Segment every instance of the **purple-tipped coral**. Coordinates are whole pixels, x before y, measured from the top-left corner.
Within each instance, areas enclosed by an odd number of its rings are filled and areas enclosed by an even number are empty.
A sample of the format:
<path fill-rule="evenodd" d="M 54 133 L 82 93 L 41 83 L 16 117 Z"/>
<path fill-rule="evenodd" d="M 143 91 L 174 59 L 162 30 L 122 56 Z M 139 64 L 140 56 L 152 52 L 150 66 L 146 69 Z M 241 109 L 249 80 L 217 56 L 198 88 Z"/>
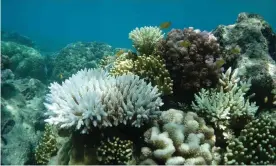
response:
<path fill-rule="evenodd" d="M 220 69 L 224 61 L 220 59 L 220 47 L 215 37 L 211 33 L 204 31 L 196 30 L 192 28 L 187 28 L 183 30 L 179 29 L 174 29 L 169 32 L 166 39 L 160 42 L 157 52 L 162 55 L 166 62 L 166 65 L 169 71 L 174 82 L 175 82 L 173 91 L 183 94 L 183 91 L 187 91 L 196 92 L 201 88 L 213 87 L 217 82 L 219 77 Z"/>

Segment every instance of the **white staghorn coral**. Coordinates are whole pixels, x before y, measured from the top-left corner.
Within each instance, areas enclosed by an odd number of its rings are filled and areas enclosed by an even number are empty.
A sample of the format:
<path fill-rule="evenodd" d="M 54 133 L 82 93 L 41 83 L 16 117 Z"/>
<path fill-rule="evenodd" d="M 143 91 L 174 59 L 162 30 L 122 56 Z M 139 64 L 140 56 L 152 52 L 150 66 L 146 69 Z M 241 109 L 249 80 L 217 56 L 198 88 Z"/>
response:
<path fill-rule="evenodd" d="M 61 85 L 55 82 L 50 85 L 50 92 L 47 96 L 45 106 L 48 110 L 46 115 L 50 116 L 45 121 L 51 124 L 57 125 L 60 128 L 70 128 L 75 127 L 78 131 L 80 128 L 82 133 L 88 133 L 92 126 L 105 127 L 130 122 L 134 126 L 139 127 L 151 119 L 156 118 L 160 114 L 159 107 L 163 104 L 159 96 L 158 89 L 148 84 L 137 76 L 130 74 L 116 77 L 110 76 L 103 69 L 85 69 L 78 72 L 68 79 L 64 81 Z"/>
<path fill-rule="evenodd" d="M 141 54 L 151 55 L 156 47 L 157 42 L 161 40 L 164 36 L 162 33 L 161 29 L 156 26 L 155 27 L 151 26 L 144 26 L 146 27 L 137 28 L 133 30 L 129 33 L 129 39 L 131 39 L 133 43 L 133 47 Z"/>

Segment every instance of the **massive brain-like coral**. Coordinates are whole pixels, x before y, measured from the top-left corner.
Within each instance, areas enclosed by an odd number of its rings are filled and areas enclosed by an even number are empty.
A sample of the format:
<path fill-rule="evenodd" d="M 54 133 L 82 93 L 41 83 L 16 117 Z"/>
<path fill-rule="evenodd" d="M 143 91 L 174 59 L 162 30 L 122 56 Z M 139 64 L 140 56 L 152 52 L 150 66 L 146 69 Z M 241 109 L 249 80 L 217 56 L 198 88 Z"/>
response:
<path fill-rule="evenodd" d="M 173 91 L 180 94 L 183 94 L 183 91 L 197 92 L 200 88 L 207 87 L 213 87 L 217 83 L 220 71 L 221 64 L 220 53 L 220 47 L 215 37 L 210 33 L 205 31 L 195 30 L 192 28 L 187 28 L 183 30 L 179 29 L 174 29 L 169 32 L 166 39 L 161 41 L 159 44 L 157 51 L 158 54 L 163 56 L 167 67 L 174 82 L 174 86 Z"/>

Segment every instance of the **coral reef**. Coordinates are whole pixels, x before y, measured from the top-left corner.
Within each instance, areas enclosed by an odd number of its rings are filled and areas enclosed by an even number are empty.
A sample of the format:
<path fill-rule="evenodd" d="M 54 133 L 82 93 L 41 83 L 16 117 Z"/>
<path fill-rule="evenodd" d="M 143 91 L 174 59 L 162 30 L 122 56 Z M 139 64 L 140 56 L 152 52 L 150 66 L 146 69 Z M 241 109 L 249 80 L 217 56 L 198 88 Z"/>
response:
<path fill-rule="evenodd" d="M 163 58 L 157 55 L 152 55 L 134 56 L 128 57 L 128 55 L 122 55 L 122 57 L 117 58 L 115 62 L 114 61 L 114 65 L 111 69 L 110 73 L 113 75 L 120 75 L 125 74 L 132 73 L 139 76 L 139 77 L 143 78 L 154 86 L 156 85 L 161 93 L 164 95 L 168 95 L 173 93 L 172 89 L 173 85 L 173 83 L 171 79 L 168 71 L 165 66 Z"/>
<path fill-rule="evenodd" d="M 49 160 L 52 155 L 57 152 L 57 144 L 56 137 L 57 137 L 54 133 L 52 128 L 53 127 L 48 124 L 46 124 L 45 127 L 44 135 L 43 136 L 36 148 L 35 151 L 35 159 L 37 164 L 47 165 L 45 164 L 47 164 Z"/>
<path fill-rule="evenodd" d="M 276 121 L 275 117 L 268 114 L 262 114 L 259 118 L 255 119 L 246 125 L 242 131 L 239 137 L 229 141 L 230 142 L 227 148 L 227 151 L 224 158 L 226 164 L 229 165 L 275 165 L 276 163 Z"/>
<path fill-rule="evenodd" d="M 45 81 L 46 77 L 46 73 L 44 71 L 44 59 L 38 51 L 33 48 L 22 45 L 12 42 L 5 42 L 1 41 L 1 54 L 8 56 L 9 62 L 8 68 L 12 70 L 16 76 L 23 77 L 23 78 L 29 76 L 38 79 L 42 81 Z"/>
<path fill-rule="evenodd" d="M 202 165 L 235 164 L 276 165 L 276 115 L 275 111 L 276 99 L 276 35 L 269 24 L 258 14 L 240 13 L 235 24 L 226 26 L 221 25 L 212 32 L 202 31 L 191 27 L 183 29 L 173 29 L 165 35 L 160 28 L 168 28 L 161 25 L 157 27 L 147 26 L 135 29 L 128 34 L 136 53 L 124 48 L 113 48 L 109 45 L 97 42 L 79 42 L 70 44 L 56 53 L 39 52 L 34 43 L 29 39 L 16 33 L 9 33 L 2 31 L 1 56 L 1 165 L 31 165 L 38 164 L 61 165 L 131 165 L 135 164 L 150 165 Z M 44 84 L 49 83 L 49 91 Z M 225 73 L 223 68 L 229 68 Z M 169 26 L 172 22 L 166 22 Z"/>
<path fill-rule="evenodd" d="M 14 76 L 13 72 L 9 69 L 3 69 L 5 70 L 1 70 L 1 80 L 2 82 L 6 82 L 8 80 L 13 80 L 15 76 Z"/>
<path fill-rule="evenodd" d="M 106 141 L 102 141 L 101 144 L 97 149 L 97 158 L 100 163 L 106 165 L 126 165 L 132 161 L 133 154 L 133 143 L 129 140 L 122 140 L 118 137 L 112 137 L 114 138 L 110 138 Z"/>
<path fill-rule="evenodd" d="M 256 14 L 240 13 L 237 20 L 235 24 L 226 26 L 222 25 L 218 26 L 214 33 L 220 43 L 224 47 L 231 47 L 237 45 L 239 46 L 241 50 L 240 55 L 235 58 L 233 63 L 235 68 L 239 68 L 239 74 L 241 77 L 252 78 L 252 83 L 251 92 L 256 94 L 254 98 L 258 105 L 262 106 L 269 107 L 273 106 L 272 103 L 273 94 L 271 94 L 272 89 L 274 89 L 276 85 L 276 64 L 274 60 L 276 60 L 276 36 L 271 27 L 262 17 Z M 268 102 L 265 102 L 264 98 L 268 97 Z"/>
<path fill-rule="evenodd" d="M 160 99 L 157 87 L 153 87 L 137 76 L 132 74 L 119 76 L 118 77 L 108 76 L 108 73 L 101 69 L 84 69 L 75 74 L 60 85 L 55 82 L 50 85 L 50 92 L 47 96 L 47 101 L 45 105 L 48 110 L 46 114 L 50 116 L 45 121 L 55 125 L 56 125 L 60 128 L 69 128 L 73 127 L 81 130 L 82 133 L 88 133 L 92 126 L 103 127 L 117 125 L 120 123 L 129 123 L 134 126 L 139 127 L 145 123 L 158 117 L 160 113 L 159 109 L 163 104 L 161 99 Z"/>
<path fill-rule="evenodd" d="M 146 146 L 141 149 L 141 165 L 147 164 L 154 165 L 160 164 L 173 165 L 213 165 L 219 164 L 220 160 L 220 156 L 218 152 L 218 148 L 214 146 L 215 142 L 215 137 L 213 128 L 206 126 L 205 121 L 201 118 L 197 116 L 197 114 L 192 112 L 184 113 L 182 111 L 170 109 L 170 110 L 162 112 L 160 126 L 157 124 L 153 127 L 146 131 L 144 135 L 145 141 L 149 146 Z M 167 121 L 171 118 L 172 122 Z M 170 118 L 167 118 L 168 115 Z"/>
<path fill-rule="evenodd" d="M 106 44 L 102 43 L 94 42 L 76 42 L 78 43 L 73 43 L 68 45 L 59 52 L 55 57 L 53 66 L 54 66 L 52 74 L 52 80 L 61 82 L 62 81 L 68 78 L 73 74 L 82 69 L 87 68 L 94 68 L 98 67 L 97 63 L 101 60 L 102 57 L 109 55 L 113 55 L 114 53 L 114 49 L 110 46 Z"/>
<path fill-rule="evenodd" d="M 137 28 L 130 32 L 129 35 L 129 39 L 131 39 L 133 43 L 133 47 L 137 50 L 140 55 L 146 54 L 147 55 L 151 55 L 154 51 L 158 42 L 159 41 L 164 37 L 164 33 L 163 35 L 162 32 L 160 28 L 156 27 L 148 26 L 150 27 L 146 26 L 145 27 Z"/>
<path fill-rule="evenodd" d="M 220 87 L 215 90 L 209 90 L 203 89 L 197 94 L 195 94 L 195 102 L 192 102 L 192 108 L 201 116 L 205 117 L 206 121 L 214 125 L 215 129 L 221 130 L 223 135 L 225 139 L 229 139 L 233 138 L 234 134 L 233 132 L 238 129 L 242 129 L 247 122 L 253 118 L 258 108 L 254 103 L 250 103 L 248 99 L 244 96 L 249 89 L 251 85 L 250 80 L 246 82 L 240 81 L 240 78 L 238 76 L 238 69 L 234 69 L 233 73 L 231 67 L 221 76 L 220 83 Z"/>
<path fill-rule="evenodd" d="M 173 92 L 172 90 L 173 84 L 168 71 L 165 66 L 164 61 L 160 56 L 150 55 L 148 56 L 138 56 L 136 61 L 135 59 L 133 67 L 134 74 L 135 74 L 146 80 L 154 85 L 158 85 L 157 86 L 161 93 L 165 95 L 172 94 Z"/>
<path fill-rule="evenodd" d="M 1 30 L 1 41 L 6 41 L 18 43 L 18 44 L 25 45 L 25 46 L 35 48 L 36 46 L 36 44 L 29 38 L 25 36 L 22 36 L 21 34 L 14 32 L 9 32 Z"/>
<path fill-rule="evenodd" d="M 130 56 L 132 55 L 128 52 L 126 53 L 124 53 L 115 59 L 113 64 L 110 70 L 110 74 L 114 76 L 119 76 L 125 74 L 134 74 L 133 71 L 134 61 L 137 57 L 136 55 L 134 56 Z"/>
<path fill-rule="evenodd" d="M 206 88 L 213 87 L 217 84 L 221 68 L 220 47 L 215 38 L 211 33 L 204 31 L 196 30 L 192 28 L 187 28 L 183 30 L 179 29 L 174 29 L 169 32 L 166 38 L 159 43 L 158 48 L 156 54 L 161 55 L 165 60 L 166 67 L 168 70 L 174 83 L 173 89 L 174 95 L 181 97 L 185 93 L 192 92 L 192 93 L 196 92 L 201 88 Z"/>
<path fill-rule="evenodd" d="M 3 70 L 9 68 L 9 66 L 11 62 L 10 63 L 10 58 L 6 55 L 1 54 L 1 70 Z"/>
<path fill-rule="evenodd" d="M 111 67 L 113 67 L 113 63 L 115 62 L 116 58 L 116 56 L 112 55 L 108 55 L 110 56 L 104 56 L 99 62 L 99 67 L 105 69 L 110 72 Z"/>

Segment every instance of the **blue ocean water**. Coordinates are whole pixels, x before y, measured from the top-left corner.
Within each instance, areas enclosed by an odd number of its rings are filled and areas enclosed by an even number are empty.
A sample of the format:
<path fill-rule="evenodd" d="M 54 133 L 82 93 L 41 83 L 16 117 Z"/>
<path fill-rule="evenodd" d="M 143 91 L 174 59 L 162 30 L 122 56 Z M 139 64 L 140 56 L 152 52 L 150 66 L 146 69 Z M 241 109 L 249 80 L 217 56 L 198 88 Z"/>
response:
<path fill-rule="evenodd" d="M 261 15 L 271 24 L 274 29 L 276 28 L 276 12 L 275 8 L 276 4 L 276 0 L 233 0 L 229 1 L 223 0 L 198 0 L 194 1 L 182 0 L 105 0 L 84 0 L 80 1 L 74 0 L 2 0 L 2 30 L 19 32 L 18 33 L 29 37 L 36 42 L 39 47 L 44 51 L 57 51 L 70 43 L 78 41 L 94 41 L 105 42 L 115 47 L 120 47 L 131 48 L 131 42 L 128 38 L 128 33 L 136 27 L 149 26 L 149 25 L 156 26 L 165 21 L 172 21 L 172 28 L 182 28 L 192 26 L 203 30 L 211 30 L 215 28 L 220 24 L 228 25 L 234 23 L 237 17 L 240 12 L 253 12 Z"/>

